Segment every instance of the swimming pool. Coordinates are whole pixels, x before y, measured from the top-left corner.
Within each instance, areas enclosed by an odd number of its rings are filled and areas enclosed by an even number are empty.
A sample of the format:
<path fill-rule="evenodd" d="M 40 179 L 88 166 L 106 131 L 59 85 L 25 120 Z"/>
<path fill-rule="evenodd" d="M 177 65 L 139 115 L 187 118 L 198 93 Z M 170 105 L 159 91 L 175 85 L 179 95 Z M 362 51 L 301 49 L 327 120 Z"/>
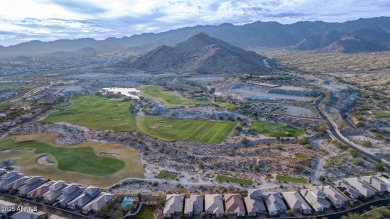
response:
<path fill-rule="evenodd" d="M 123 200 L 121 205 L 123 206 L 121 207 L 125 207 L 131 205 L 133 203 L 134 199 L 130 197 L 125 197 Z"/>

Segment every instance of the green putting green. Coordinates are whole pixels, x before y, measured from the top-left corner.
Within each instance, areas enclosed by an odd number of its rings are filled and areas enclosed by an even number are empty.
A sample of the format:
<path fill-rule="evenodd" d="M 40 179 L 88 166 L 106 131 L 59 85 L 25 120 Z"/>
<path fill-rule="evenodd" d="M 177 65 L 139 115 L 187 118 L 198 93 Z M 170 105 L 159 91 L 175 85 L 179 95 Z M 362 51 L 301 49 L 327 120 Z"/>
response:
<path fill-rule="evenodd" d="M 252 124 L 251 128 L 257 132 L 266 135 L 273 137 L 294 137 L 299 136 L 304 133 L 303 132 L 302 130 L 285 125 L 272 123 L 260 121 L 253 121 Z"/>

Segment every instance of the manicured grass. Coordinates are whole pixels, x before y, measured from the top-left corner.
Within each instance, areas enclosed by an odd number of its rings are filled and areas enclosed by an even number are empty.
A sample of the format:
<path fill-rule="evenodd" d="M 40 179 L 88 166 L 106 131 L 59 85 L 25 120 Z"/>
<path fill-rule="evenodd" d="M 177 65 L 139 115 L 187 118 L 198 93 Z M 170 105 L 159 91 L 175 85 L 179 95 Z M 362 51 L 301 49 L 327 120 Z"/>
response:
<path fill-rule="evenodd" d="M 94 153 L 93 149 L 90 147 L 68 148 L 62 147 L 54 147 L 43 143 L 32 141 L 28 141 L 24 142 L 15 143 L 15 148 L 31 148 L 35 149 L 35 154 L 50 154 L 54 156 L 58 163 L 58 169 L 66 171 L 73 171 L 88 174 L 100 176 L 107 175 L 113 173 L 121 169 L 126 165 L 123 161 L 116 159 L 107 157 L 97 156 Z"/>
<path fill-rule="evenodd" d="M 277 175 L 276 178 L 276 180 L 281 181 L 296 183 L 306 183 L 309 181 L 306 178 L 296 177 L 285 176 L 281 175 Z"/>
<path fill-rule="evenodd" d="M 105 130 L 128 131 L 132 131 L 136 130 L 135 116 L 130 113 L 129 108 L 132 102 L 127 102 L 120 98 L 108 99 L 110 98 L 95 96 L 78 96 L 72 98 L 71 101 L 73 105 L 65 109 L 65 112 L 55 112 L 45 119 L 46 122 L 66 122 L 95 129 Z M 62 103 L 57 107 L 61 108 L 66 104 Z"/>
<path fill-rule="evenodd" d="M 378 117 L 386 118 L 390 118 L 390 112 L 388 111 L 373 111 L 373 114 Z"/>
<path fill-rule="evenodd" d="M 141 125 L 143 126 L 144 131 L 151 135 L 162 139 L 166 141 L 188 141 L 221 144 L 229 134 L 232 131 L 236 124 L 232 122 L 219 122 L 213 121 L 191 120 L 175 120 L 167 119 L 163 117 L 155 116 L 147 116 L 143 117 L 139 117 Z"/>
<path fill-rule="evenodd" d="M 178 140 L 211 143 L 222 143 L 234 127 L 236 123 L 228 122 L 202 121 L 198 120 L 172 120 L 154 116 L 137 117 L 129 112 L 130 102 L 126 102 L 119 98 L 109 99 L 104 97 L 92 96 L 78 96 L 71 99 L 72 105 L 69 107 L 64 103 L 59 104 L 57 108 L 65 110 L 64 112 L 55 112 L 45 119 L 46 122 L 65 122 L 90 128 L 103 130 L 126 131 L 133 131 L 137 130 L 168 141 L 174 141 Z"/>
<path fill-rule="evenodd" d="M 153 214 L 156 209 L 156 206 L 149 206 L 143 205 L 140 211 L 137 215 L 133 216 L 126 217 L 126 219 L 153 219 L 154 217 L 154 215 Z"/>
<path fill-rule="evenodd" d="M 114 144 L 98 142 L 84 142 L 78 145 L 60 145 L 53 143 L 57 136 L 56 134 L 42 134 L 38 135 L 17 136 L 0 141 L 0 160 L 11 159 L 16 159 L 16 165 L 20 167 L 22 172 L 28 175 L 37 175 L 53 179 L 61 179 L 70 182 L 80 183 L 99 186 L 107 186 L 128 177 L 136 177 L 143 178 L 143 170 L 139 159 L 139 155 L 138 151 L 119 144 Z M 47 165 L 39 164 L 36 159 L 43 154 L 48 154 L 52 165 Z"/>
<path fill-rule="evenodd" d="M 10 83 L 0 83 L 0 90 L 4 90 L 19 89 L 28 89 L 32 88 L 32 86 L 24 84 Z"/>
<path fill-rule="evenodd" d="M 300 159 L 305 159 L 306 160 L 310 158 L 308 155 L 302 154 L 295 154 L 295 158 Z"/>
<path fill-rule="evenodd" d="M 230 176 L 217 175 L 216 180 L 223 182 L 228 182 L 240 184 L 248 186 L 251 186 L 253 183 L 253 181 L 239 178 L 229 177 Z"/>
<path fill-rule="evenodd" d="M 193 106 L 197 104 L 209 104 L 212 102 L 208 101 L 200 101 L 192 100 L 185 98 L 181 95 L 173 92 L 167 91 L 160 87 L 154 86 L 144 86 L 139 88 L 141 89 L 143 95 L 149 98 L 158 100 L 169 106 Z"/>
<path fill-rule="evenodd" d="M 219 107 L 220 108 L 224 110 L 228 110 L 233 111 L 237 109 L 236 105 L 227 103 L 222 103 L 224 104 L 220 104 Z"/>
<path fill-rule="evenodd" d="M 161 171 L 158 175 L 157 177 L 171 179 L 176 179 L 178 175 L 179 174 L 163 171 Z"/>
<path fill-rule="evenodd" d="M 295 137 L 300 135 L 303 134 L 303 131 L 286 125 L 272 123 L 260 121 L 253 121 L 252 124 L 251 128 L 257 132 L 266 135 L 273 137 Z"/>

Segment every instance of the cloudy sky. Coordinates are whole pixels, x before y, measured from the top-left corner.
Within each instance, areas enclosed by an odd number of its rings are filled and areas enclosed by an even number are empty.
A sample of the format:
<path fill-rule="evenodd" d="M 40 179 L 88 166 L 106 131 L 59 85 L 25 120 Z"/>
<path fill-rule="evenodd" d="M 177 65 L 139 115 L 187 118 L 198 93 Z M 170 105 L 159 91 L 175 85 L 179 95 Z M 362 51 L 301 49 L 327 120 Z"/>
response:
<path fill-rule="evenodd" d="M 6 46 L 32 40 L 48 41 L 58 39 L 70 39 L 88 37 L 99 39 L 104 39 L 108 37 L 119 37 L 148 32 L 159 32 L 187 26 L 204 25 L 216 25 L 224 23 L 231 23 L 239 25 L 256 21 L 277 21 L 281 23 L 291 23 L 302 20 L 307 21 L 321 20 L 331 22 L 341 22 L 355 19 L 382 16 L 390 16 L 390 0 L 238 0 L 234 1 L 212 0 L 1 0 L 0 15 L 0 45 Z"/>

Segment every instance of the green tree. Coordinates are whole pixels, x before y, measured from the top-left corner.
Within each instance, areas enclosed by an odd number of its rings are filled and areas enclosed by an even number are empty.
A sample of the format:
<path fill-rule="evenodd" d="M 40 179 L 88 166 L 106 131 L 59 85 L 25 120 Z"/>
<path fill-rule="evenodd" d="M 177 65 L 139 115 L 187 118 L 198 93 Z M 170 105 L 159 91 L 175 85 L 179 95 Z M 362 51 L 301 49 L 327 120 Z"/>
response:
<path fill-rule="evenodd" d="M 303 145 L 308 145 L 309 143 L 308 138 L 301 138 L 299 139 L 298 140 L 298 144 Z"/>
<path fill-rule="evenodd" d="M 364 160 L 360 158 L 357 158 L 353 160 L 353 162 L 355 165 L 362 166 L 364 165 Z"/>
<path fill-rule="evenodd" d="M 244 144 L 248 144 L 249 142 L 249 140 L 245 137 L 241 139 L 241 143 Z"/>
<path fill-rule="evenodd" d="M 385 170 L 386 166 L 386 164 L 382 162 L 374 164 L 374 170 L 378 172 L 383 172 Z"/>

